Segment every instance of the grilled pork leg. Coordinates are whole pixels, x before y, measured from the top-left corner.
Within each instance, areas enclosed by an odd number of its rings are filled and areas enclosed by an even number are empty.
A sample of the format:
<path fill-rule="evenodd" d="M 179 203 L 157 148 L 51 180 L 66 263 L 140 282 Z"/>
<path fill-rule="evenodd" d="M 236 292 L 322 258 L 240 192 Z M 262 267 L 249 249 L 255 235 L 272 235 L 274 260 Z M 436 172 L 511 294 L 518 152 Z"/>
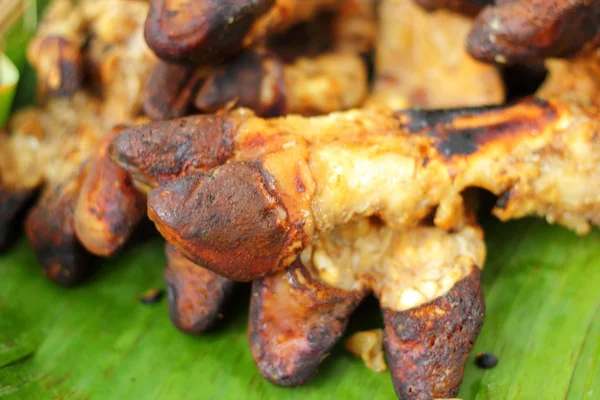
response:
<path fill-rule="evenodd" d="M 538 215 L 583 234 L 600 221 L 596 202 L 599 148 L 595 135 L 598 123 L 594 110 L 581 107 L 572 102 L 530 99 L 512 105 L 439 111 L 408 110 L 392 114 L 370 110 L 356 110 L 322 117 L 304 118 L 296 116 L 267 120 L 256 118 L 247 110 L 215 116 L 197 116 L 125 130 L 112 142 L 114 159 L 137 180 L 161 185 L 149 193 L 149 215 L 163 235 L 192 261 L 232 279 L 251 280 L 286 267 L 308 246 L 315 234 L 320 235 L 359 216 L 379 215 L 385 223 L 398 230 L 416 225 L 433 214 L 435 225 L 448 231 L 464 225 L 462 191 L 471 187 L 482 188 L 500 196 L 493 213 L 503 220 Z M 155 152 L 156 147 L 166 150 L 161 155 Z"/>

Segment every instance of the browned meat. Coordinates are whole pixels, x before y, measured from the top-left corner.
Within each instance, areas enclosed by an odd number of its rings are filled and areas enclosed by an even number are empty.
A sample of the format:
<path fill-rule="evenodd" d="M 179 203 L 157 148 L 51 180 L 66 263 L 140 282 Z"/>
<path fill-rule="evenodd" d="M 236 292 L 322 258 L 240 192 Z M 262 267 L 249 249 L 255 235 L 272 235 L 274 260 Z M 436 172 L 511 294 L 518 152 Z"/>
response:
<path fill-rule="evenodd" d="M 462 107 L 498 104 L 504 102 L 504 87 L 500 73 L 496 68 L 473 59 L 465 50 L 465 40 L 473 22 L 467 17 L 444 10 L 426 12 L 410 1 L 382 0 L 379 9 L 378 35 L 376 44 L 375 77 L 374 90 L 368 102 L 369 106 L 387 106 L 395 110 L 411 107 L 436 108 Z"/>

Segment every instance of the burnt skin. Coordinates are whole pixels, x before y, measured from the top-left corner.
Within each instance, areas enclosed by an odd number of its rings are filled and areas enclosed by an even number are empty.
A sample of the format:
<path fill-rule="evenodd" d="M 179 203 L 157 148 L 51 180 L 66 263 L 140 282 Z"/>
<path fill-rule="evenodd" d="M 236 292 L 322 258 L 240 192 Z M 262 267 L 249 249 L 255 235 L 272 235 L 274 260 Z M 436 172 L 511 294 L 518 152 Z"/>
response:
<path fill-rule="evenodd" d="M 200 173 L 183 177 L 151 191 L 148 196 L 148 214 L 161 234 L 190 260 L 232 280 L 249 281 L 277 271 L 285 267 L 284 263 L 289 255 L 289 243 L 300 236 L 299 241 L 304 242 L 302 227 L 289 221 L 287 212 L 277 194 L 272 192 L 264 170 L 258 165 L 241 162 L 234 162 Z"/>
<path fill-rule="evenodd" d="M 296 386 L 305 383 L 315 375 L 318 367 L 344 332 L 350 315 L 366 295 L 364 291 L 347 291 L 329 286 L 313 278 L 300 261 L 296 261 L 290 268 L 277 274 L 266 277 L 253 283 L 250 310 L 248 336 L 253 358 L 263 376 L 274 384 L 282 386 Z"/>
<path fill-rule="evenodd" d="M 43 58 L 50 58 L 52 62 L 48 69 L 41 70 L 40 67 L 36 68 L 39 77 L 38 81 L 41 92 L 47 95 L 54 96 L 69 96 L 74 94 L 80 87 L 84 78 L 83 65 L 83 59 L 79 47 L 67 40 L 59 36 L 49 36 L 41 41 L 39 48 L 39 53 L 44 54 Z"/>
<path fill-rule="evenodd" d="M 86 249 L 94 254 L 107 257 L 113 255 L 129 238 L 145 214 L 146 208 L 146 200 L 145 195 L 139 192 L 133 185 L 128 174 L 109 158 L 108 149 L 111 139 L 124 128 L 118 126 L 104 141 L 96 157 L 92 162 L 77 201 L 75 211 L 75 230 L 78 238 Z"/>
<path fill-rule="evenodd" d="M 531 98 L 519 102 L 512 106 L 489 106 L 450 110 L 409 110 L 396 113 L 402 129 L 406 129 L 411 133 L 424 135 L 434 138 L 434 145 L 439 153 L 447 159 L 457 156 L 473 154 L 488 143 L 498 139 L 521 136 L 525 134 L 534 135 L 542 130 L 558 118 L 558 112 L 553 105 L 539 98 Z"/>
<path fill-rule="evenodd" d="M 156 122 L 146 125 L 131 127 L 122 131 L 112 142 L 109 152 L 112 158 L 117 164 L 131 175 L 134 180 L 148 188 L 167 183 L 179 177 L 214 167 L 222 164 L 233 156 L 233 139 L 239 124 L 239 119 L 230 115 L 199 115 L 170 121 Z"/>
<path fill-rule="evenodd" d="M 170 244 L 166 244 L 165 249 L 168 261 L 164 273 L 164 278 L 167 285 L 169 305 L 169 312 L 171 320 L 176 327 L 183 332 L 191 334 L 199 334 L 212 327 L 217 320 L 234 286 L 234 282 L 191 262 L 187 259 Z"/>
<path fill-rule="evenodd" d="M 231 0 L 151 0 L 149 13 L 146 21 L 144 34 L 147 43 L 157 56 L 163 60 L 176 63 L 191 62 L 198 64 L 208 64 L 239 49 L 244 36 L 248 33 L 253 23 L 273 6 L 275 0 L 259 0 L 253 1 Z"/>
<path fill-rule="evenodd" d="M 452 398 L 457 395 L 462 379 L 467 358 L 474 345 L 483 323 L 485 311 L 485 304 L 480 281 L 480 270 L 474 265 L 471 274 L 456 283 L 447 294 L 428 303 L 406 311 L 399 312 L 383 308 L 385 326 L 384 337 L 384 345 L 396 392 L 400 399 L 431 400 L 435 398 Z"/>
<path fill-rule="evenodd" d="M 153 120 L 162 120 L 182 117 L 190 111 L 193 95 L 199 86 L 203 76 L 196 66 L 171 64 L 161 61 L 157 63 L 150 76 L 143 93 L 143 104 L 144 112 Z"/>
<path fill-rule="evenodd" d="M 195 99 L 194 104 L 197 109 L 206 112 L 216 112 L 233 106 L 251 108 L 258 116 L 269 117 L 282 115 L 286 114 L 285 93 L 285 83 L 283 77 L 283 63 L 274 53 L 266 50 L 255 50 L 242 53 L 234 59 L 210 74 L 200 89 Z M 268 91 L 270 95 L 263 99 L 263 85 L 265 81 L 272 84 Z"/>
<path fill-rule="evenodd" d="M 476 59 L 492 63 L 508 64 L 540 62 L 547 58 L 570 58 L 588 46 L 595 48 L 600 42 L 600 1 L 544 0 L 518 0 L 516 1 L 497 1 L 497 6 L 485 8 L 477 18 L 467 41 L 467 50 Z"/>
<path fill-rule="evenodd" d="M 61 286 L 72 286 L 80 282 L 90 271 L 90 256 L 79 242 L 75 233 L 74 213 L 76 200 L 85 174 L 81 174 L 59 185 L 46 188 L 37 204 L 30 211 L 25 222 L 25 231 L 35 253 L 47 276 Z"/>
<path fill-rule="evenodd" d="M 494 4 L 494 0 L 412 0 L 428 11 L 433 11 L 439 9 L 445 9 L 470 16 L 475 16 L 486 6 Z"/>

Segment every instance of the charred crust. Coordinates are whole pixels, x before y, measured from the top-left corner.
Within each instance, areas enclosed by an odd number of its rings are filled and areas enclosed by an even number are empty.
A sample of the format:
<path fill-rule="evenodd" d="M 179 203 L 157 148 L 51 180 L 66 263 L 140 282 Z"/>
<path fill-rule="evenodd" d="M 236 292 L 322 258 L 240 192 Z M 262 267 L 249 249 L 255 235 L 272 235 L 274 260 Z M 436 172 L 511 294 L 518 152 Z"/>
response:
<path fill-rule="evenodd" d="M 234 286 L 234 282 L 218 275 L 188 260 L 171 245 L 167 244 L 165 248 L 168 262 L 163 275 L 167 285 L 170 318 L 174 325 L 183 332 L 191 334 L 199 334 L 212 327 L 217 320 Z"/>
<path fill-rule="evenodd" d="M 158 62 L 152 72 L 143 93 L 143 106 L 145 114 L 154 120 L 162 120 L 182 117 L 189 112 L 193 94 L 201 80 L 195 66 L 170 64 L 164 62 Z"/>
<path fill-rule="evenodd" d="M 406 130 L 410 133 L 420 133 L 426 130 L 433 129 L 438 126 L 451 126 L 452 122 L 457 118 L 476 116 L 491 112 L 501 111 L 507 107 L 504 105 L 489 105 L 487 106 L 480 106 L 464 108 L 448 109 L 412 109 L 396 112 L 396 117 L 400 122 L 400 128 Z"/>
<path fill-rule="evenodd" d="M 474 265 L 471 274 L 456 283 L 447 294 L 428 303 L 406 311 L 399 312 L 389 309 L 383 309 L 385 323 L 384 344 L 396 392 L 399 398 L 406 399 L 454 398 L 457 394 L 462 380 L 465 365 L 483 324 L 485 309 L 484 299 L 480 281 L 480 270 Z"/>
<path fill-rule="evenodd" d="M 350 315 L 366 294 L 361 291 L 347 291 L 329 286 L 313 278 L 300 262 L 296 261 L 289 269 L 276 275 L 266 277 L 253 283 L 249 322 L 249 342 L 254 360 L 261 374 L 272 383 L 281 386 L 298 386 L 313 378 L 319 365 L 344 332 Z"/>
<path fill-rule="evenodd" d="M 80 187 L 79 177 L 73 180 L 53 187 L 47 188 L 36 205 L 30 211 L 25 222 L 25 228 L 26 234 L 46 275 L 60 286 L 72 286 L 78 283 L 87 276 L 90 271 L 90 256 L 81 245 L 76 237 L 74 223 L 74 211 L 76 198 Z"/>
<path fill-rule="evenodd" d="M 526 63 L 542 61 L 547 58 L 567 58 L 576 55 L 590 42 L 597 46 L 600 33 L 600 8 L 597 2 L 591 2 L 560 0 L 519 0 L 501 2 L 497 6 L 487 8 L 479 15 L 467 40 L 467 50 L 476 59 L 487 62 L 499 62 L 503 64 Z"/>
<path fill-rule="evenodd" d="M 286 247 L 295 228 L 290 222 L 276 194 L 269 190 L 259 166 L 241 162 L 235 162 L 193 175 L 183 177 L 150 192 L 148 198 L 148 214 L 163 236 L 190 260 L 232 280 L 250 281 L 281 269 L 281 255 L 286 253 Z"/>
<path fill-rule="evenodd" d="M 558 111 L 555 106 L 539 98 L 530 98 L 512 105 L 476 107 L 452 110 L 409 110 L 395 113 L 400 122 L 400 128 L 408 133 L 424 135 L 432 138 L 434 146 L 441 155 L 448 159 L 456 156 L 473 154 L 486 144 L 495 140 L 507 137 L 536 134 L 547 125 L 558 118 Z M 480 124 L 468 123 L 475 127 L 458 128 L 463 122 L 480 121 Z M 506 118 L 498 119 L 502 114 L 506 114 Z"/>
<path fill-rule="evenodd" d="M 240 122 L 234 116 L 226 115 L 200 115 L 168 121 L 155 122 L 147 125 L 133 127 L 126 129 L 118 135 L 113 140 L 109 151 L 113 160 L 131 175 L 133 179 L 141 182 L 150 187 L 165 184 L 181 176 L 208 169 L 222 164 L 232 157 L 234 150 L 234 137 Z"/>
<path fill-rule="evenodd" d="M 266 50 L 255 50 L 242 53 L 234 59 L 212 73 L 205 81 L 198 93 L 194 102 L 196 108 L 205 112 L 216 112 L 232 106 L 251 108 L 257 115 L 267 117 L 283 115 L 285 111 L 285 83 L 283 79 L 283 64 L 275 54 Z M 272 85 L 268 88 L 270 93 L 269 102 L 263 100 L 263 86 L 267 82 Z"/>
<path fill-rule="evenodd" d="M 416 3 L 428 11 L 432 11 L 440 9 L 445 9 L 470 16 L 475 16 L 486 6 L 494 4 L 494 0 L 412 0 Z"/>
<path fill-rule="evenodd" d="M 173 7 L 169 7 L 172 0 L 151 0 L 149 13 L 146 21 L 144 35 L 147 43 L 159 58 L 173 63 L 190 62 L 198 64 L 210 63 L 239 49 L 242 41 L 255 21 L 272 7 L 276 0 L 260 0 L 252 1 L 230 0 L 191 0 L 174 2 Z"/>

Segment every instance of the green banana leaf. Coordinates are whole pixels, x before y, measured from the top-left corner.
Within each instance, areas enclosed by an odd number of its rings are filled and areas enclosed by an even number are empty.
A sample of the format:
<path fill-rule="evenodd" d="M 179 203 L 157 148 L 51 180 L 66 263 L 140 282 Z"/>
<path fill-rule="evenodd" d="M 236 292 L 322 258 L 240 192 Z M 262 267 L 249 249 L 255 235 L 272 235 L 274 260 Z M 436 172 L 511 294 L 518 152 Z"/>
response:
<path fill-rule="evenodd" d="M 253 364 L 246 338 L 249 286 L 241 285 L 218 326 L 206 334 L 194 337 L 180 333 L 169 322 L 166 299 L 152 305 L 143 305 L 138 298 L 150 288 L 163 288 L 162 271 L 165 262 L 162 242 L 159 237 L 131 246 L 115 258 L 102 261 L 98 272 L 84 285 L 71 289 L 58 288 L 43 276 L 33 253 L 23 237 L 7 252 L 0 254 L 0 398 L 31 399 L 240 399 L 395 399 L 389 372 L 377 373 L 367 369 L 362 362 L 345 351 L 342 340 L 323 364 L 314 380 L 302 387 L 291 389 L 274 387 L 261 377 Z M 483 330 L 468 363 L 459 397 L 465 399 L 600 399 L 600 231 L 580 238 L 563 228 L 530 219 L 501 224 L 490 216 L 483 220 L 488 248 L 488 259 L 483 275 L 487 312 Z M 375 300 L 369 300 L 358 309 L 348 329 L 348 335 L 359 330 L 382 327 Z M 31 69 L 23 68 L 16 107 L 32 102 L 35 82 Z M 494 369 L 482 370 L 474 365 L 474 354 L 485 351 L 495 354 L 500 361 Z"/>
<path fill-rule="evenodd" d="M 75 289 L 58 288 L 42 276 L 32 251 L 24 239 L 0 259 L 0 397 L 24 399 L 201 398 L 238 399 L 241 394 L 247 399 L 395 398 L 389 374 L 370 371 L 357 359 L 348 354 L 340 343 L 322 366 L 316 379 L 302 387 L 294 389 L 277 388 L 260 377 L 252 361 L 246 337 L 249 290 L 247 284 L 241 286 L 219 325 L 209 333 L 195 338 L 178 332 L 168 320 L 166 298 L 154 305 L 144 305 L 137 298 L 150 288 L 162 288 L 163 249 L 161 240 L 157 238 L 128 249 L 115 259 L 105 260 L 92 281 Z M 525 220 L 502 224 L 490 218 L 485 224 L 490 257 L 483 274 L 487 305 L 487 314 L 482 333 L 470 358 L 459 398 L 471 399 L 597 399 L 600 394 L 600 270 L 600 234 L 596 232 L 580 238 L 562 228 L 550 226 L 541 221 Z M 358 310 L 349 328 L 349 332 L 381 326 L 375 302 L 369 301 Z M 492 370 L 480 370 L 473 362 L 474 354 L 481 351 L 493 352 L 499 359 L 499 364 Z"/>
<path fill-rule="evenodd" d="M 0 52 L 0 128 L 4 127 L 9 117 L 19 78 L 19 71 L 12 61 L 7 56 Z"/>

